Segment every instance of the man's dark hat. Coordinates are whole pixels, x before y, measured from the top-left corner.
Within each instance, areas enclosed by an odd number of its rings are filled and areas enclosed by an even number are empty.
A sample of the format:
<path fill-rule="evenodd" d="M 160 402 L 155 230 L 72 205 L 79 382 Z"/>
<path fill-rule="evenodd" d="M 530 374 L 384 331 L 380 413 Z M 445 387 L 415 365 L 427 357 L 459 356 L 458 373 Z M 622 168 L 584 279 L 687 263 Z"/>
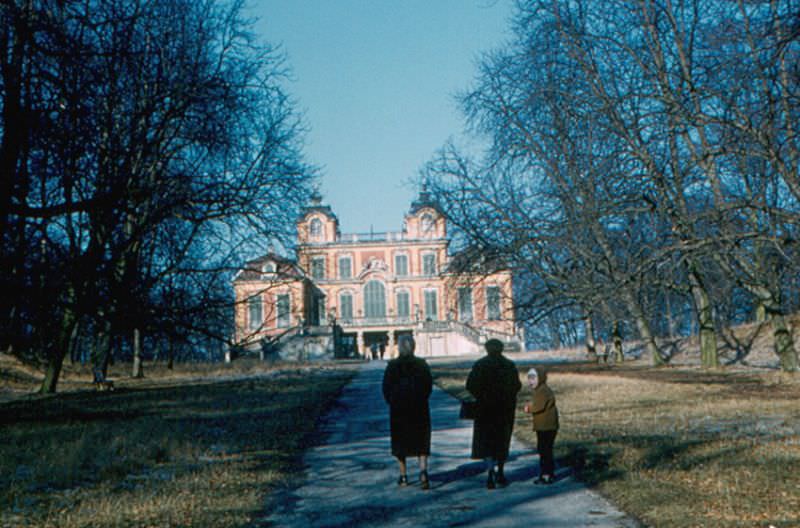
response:
<path fill-rule="evenodd" d="M 504 346 L 501 340 L 495 339 L 490 339 L 485 343 L 485 347 L 488 353 L 502 353 Z"/>

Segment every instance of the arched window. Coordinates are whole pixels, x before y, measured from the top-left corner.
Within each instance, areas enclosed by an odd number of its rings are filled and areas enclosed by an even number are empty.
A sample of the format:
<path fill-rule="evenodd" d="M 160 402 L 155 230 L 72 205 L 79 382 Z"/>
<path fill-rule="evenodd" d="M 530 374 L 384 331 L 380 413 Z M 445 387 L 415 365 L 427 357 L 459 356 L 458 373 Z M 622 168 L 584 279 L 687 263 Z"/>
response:
<path fill-rule="evenodd" d="M 323 228 L 322 223 L 317 217 L 311 220 L 309 228 L 310 236 L 316 239 L 321 238 Z"/>
<path fill-rule="evenodd" d="M 374 280 L 367 282 L 364 288 L 364 297 L 365 317 L 370 318 L 384 318 L 386 314 L 385 297 L 385 287 L 381 282 Z"/>
<path fill-rule="evenodd" d="M 423 235 L 429 235 L 433 232 L 434 224 L 433 218 L 430 214 L 426 213 L 421 216 L 421 231 Z"/>

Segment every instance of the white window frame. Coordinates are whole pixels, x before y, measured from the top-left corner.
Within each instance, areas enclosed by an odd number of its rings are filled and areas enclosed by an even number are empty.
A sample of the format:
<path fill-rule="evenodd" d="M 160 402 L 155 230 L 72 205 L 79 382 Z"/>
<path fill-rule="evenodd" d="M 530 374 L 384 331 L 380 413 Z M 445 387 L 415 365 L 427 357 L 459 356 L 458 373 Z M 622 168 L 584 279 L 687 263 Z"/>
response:
<path fill-rule="evenodd" d="M 311 278 L 317 280 L 326 280 L 326 256 L 322 255 L 311 256 L 310 266 Z M 315 263 L 322 261 L 321 270 L 322 276 L 315 276 Z"/>
<path fill-rule="evenodd" d="M 435 230 L 436 223 L 432 214 L 425 212 L 420 218 L 420 231 L 423 236 L 430 236 Z"/>
<path fill-rule="evenodd" d="M 339 308 L 339 319 L 344 322 L 352 322 L 354 318 L 355 310 L 354 302 L 355 296 L 354 292 L 350 290 L 346 290 L 339 292 L 338 296 Z M 342 308 L 344 304 L 342 300 L 344 296 L 348 296 L 350 300 L 350 312 L 349 317 L 345 317 Z"/>
<path fill-rule="evenodd" d="M 324 225 L 320 219 L 315 217 L 309 221 L 309 234 L 310 238 L 315 239 L 319 239 L 323 238 L 324 229 Z"/>
<path fill-rule="evenodd" d="M 337 266 L 338 278 L 344 280 L 353 278 L 353 257 L 349 253 L 345 255 L 339 255 L 337 259 Z M 345 259 L 349 261 L 348 276 L 343 276 L 342 271 L 342 260 L 346 260 Z"/>
<path fill-rule="evenodd" d="M 394 253 L 394 272 L 395 276 L 400 277 L 404 277 L 409 276 L 409 257 L 407 252 L 400 253 Z M 401 274 L 399 269 L 398 262 L 398 258 L 402 258 L 405 259 L 405 272 Z"/>
<path fill-rule="evenodd" d="M 247 300 L 247 312 L 248 326 L 249 330 L 254 331 L 259 329 L 263 326 L 264 320 L 263 300 L 260 294 L 250 296 Z M 258 319 L 253 318 L 253 309 L 257 307 L 258 309 L 259 315 Z"/>
<path fill-rule="evenodd" d="M 421 275 L 426 276 L 435 276 L 437 273 L 438 264 L 437 260 L 437 256 L 435 251 L 428 251 L 421 253 Z M 432 257 L 433 262 L 433 266 L 432 273 L 428 273 L 428 270 L 426 270 L 425 261 L 426 263 L 426 257 Z"/>
<path fill-rule="evenodd" d="M 398 318 L 404 318 L 410 320 L 412 316 L 412 311 L 411 294 L 410 290 L 404 288 L 395 290 L 395 313 Z M 401 294 L 407 297 L 407 312 L 404 316 L 400 312 L 400 307 L 399 298 Z"/>
<path fill-rule="evenodd" d="M 439 320 L 439 314 L 438 309 L 439 297 L 437 288 L 427 288 L 423 290 L 423 305 L 424 309 L 423 316 L 424 320 L 428 320 L 435 321 Z M 434 296 L 435 303 L 434 301 L 433 305 L 434 309 L 433 317 L 431 317 L 431 313 L 429 312 L 428 297 L 431 292 Z"/>
<path fill-rule="evenodd" d="M 292 297 L 291 292 L 284 292 L 280 293 L 276 293 L 275 298 L 275 324 L 276 328 L 287 328 L 291 326 L 292 302 Z M 280 309 L 280 298 L 284 296 L 288 298 L 288 309 L 286 313 L 286 319 L 285 324 L 282 324 Z"/>
<path fill-rule="evenodd" d="M 366 282 L 363 287 L 362 292 L 364 307 L 364 316 L 367 318 L 381 319 L 386 317 L 387 313 L 387 301 L 386 297 L 387 291 L 386 284 L 379 280 L 373 279 Z M 379 285 L 382 287 L 381 291 L 383 295 L 382 315 L 368 315 L 367 313 L 370 306 L 367 291 L 368 286 L 374 283 Z"/>
<path fill-rule="evenodd" d="M 486 313 L 486 320 L 491 321 L 502 320 L 502 291 L 499 285 L 487 285 L 484 293 L 485 297 Z M 492 317 L 489 300 L 490 300 L 488 291 L 492 289 L 497 291 L 497 317 L 495 318 Z"/>
<path fill-rule="evenodd" d="M 326 303 L 327 297 L 318 297 L 317 303 L 317 307 L 318 313 L 317 312 L 318 320 L 318 325 L 325 325 L 327 321 L 326 322 L 327 316 L 327 305 Z"/>
<path fill-rule="evenodd" d="M 457 287 L 457 298 L 458 320 L 462 322 L 469 322 L 473 321 L 474 317 L 473 289 L 470 287 Z M 465 307 L 462 303 L 462 292 L 468 292 L 468 311 L 464 309 Z"/>

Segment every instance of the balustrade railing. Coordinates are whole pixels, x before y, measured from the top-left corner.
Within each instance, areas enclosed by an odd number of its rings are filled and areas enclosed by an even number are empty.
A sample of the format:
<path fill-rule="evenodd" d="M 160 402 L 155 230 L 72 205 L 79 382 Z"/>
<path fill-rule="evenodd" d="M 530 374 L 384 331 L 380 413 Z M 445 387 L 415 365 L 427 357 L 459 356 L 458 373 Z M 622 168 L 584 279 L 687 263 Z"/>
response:
<path fill-rule="evenodd" d="M 413 317 L 407 316 L 386 316 L 384 317 L 365 317 L 343 318 L 337 320 L 338 324 L 344 327 L 353 326 L 378 326 L 401 325 L 410 325 L 418 323 Z"/>

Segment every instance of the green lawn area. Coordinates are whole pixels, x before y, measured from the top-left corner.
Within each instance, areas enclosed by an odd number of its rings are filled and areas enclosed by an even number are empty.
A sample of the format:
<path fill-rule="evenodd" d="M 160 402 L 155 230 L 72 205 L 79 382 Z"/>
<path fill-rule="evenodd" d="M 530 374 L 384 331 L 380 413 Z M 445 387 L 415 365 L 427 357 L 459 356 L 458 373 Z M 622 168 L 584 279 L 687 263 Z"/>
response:
<path fill-rule="evenodd" d="M 145 380 L 127 380 L 112 392 L 77 390 L 48 397 L 24 397 L 0 404 L 0 527 L 56 526 L 61 527 L 96 526 L 243 526 L 264 512 L 265 499 L 273 488 L 287 484 L 297 474 L 301 452 L 314 441 L 313 433 L 318 417 L 325 411 L 354 372 L 351 366 L 330 364 L 317 366 L 289 367 L 242 376 L 241 371 L 221 380 L 218 372 L 193 377 L 157 375 Z"/>
<path fill-rule="evenodd" d="M 562 425 L 555 445 L 560 467 L 571 466 L 577 475 L 650 527 L 800 527 L 800 379 L 796 376 L 761 370 L 705 370 L 689 368 L 652 368 L 626 365 L 613 367 L 574 363 L 551 366 L 549 384 L 556 394 Z M 433 363 L 433 370 L 438 384 L 455 395 L 462 396 L 467 367 Z M 530 445 L 536 445 L 530 419 L 521 409 L 529 395 L 529 388 L 520 393 L 515 435 Z M 523 382 L 529 364 L 519 369 Z"/>

